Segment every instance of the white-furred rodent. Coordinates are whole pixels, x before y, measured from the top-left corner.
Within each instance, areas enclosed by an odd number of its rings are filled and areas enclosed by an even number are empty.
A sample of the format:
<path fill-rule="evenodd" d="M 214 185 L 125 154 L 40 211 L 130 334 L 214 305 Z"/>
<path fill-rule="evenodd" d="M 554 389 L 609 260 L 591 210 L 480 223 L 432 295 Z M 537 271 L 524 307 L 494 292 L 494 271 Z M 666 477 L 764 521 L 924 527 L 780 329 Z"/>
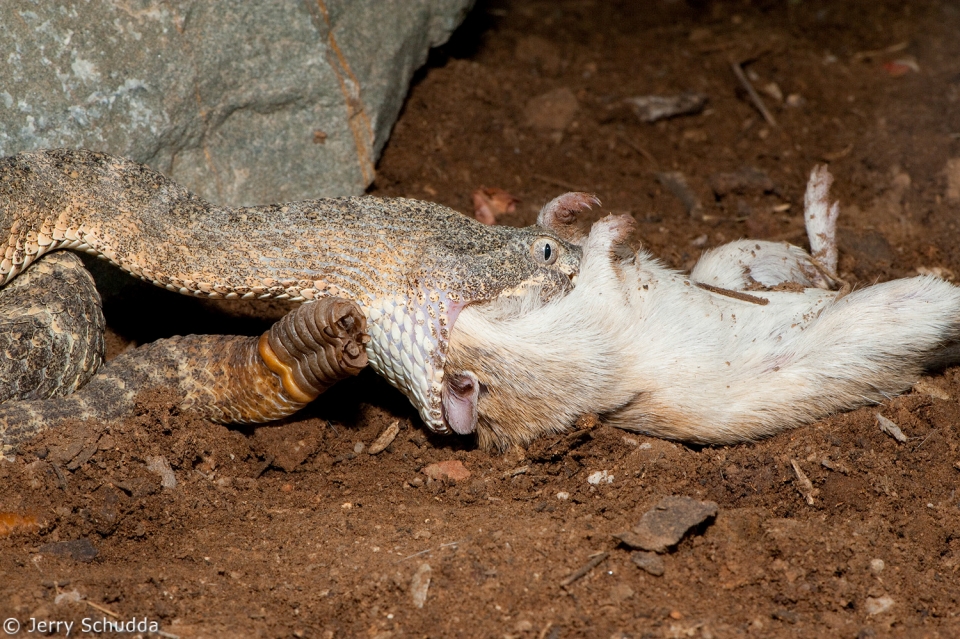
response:
<path fill-rule="evenodd" d="M 635 252 L 625 244 L 634 226 L 630 216 L 609 216 L 594 224 L 587 238 L 579 237 L 572 223 L 576 212 L 591 202 L 584 194 L 568 194 L 548 204 L 540 216 L 570 219 L 570 239 L 583 243 L 583 259 L 575 288 L 567 294 L 544 302 L 536 295 L 465 307 L 452 333 L 446 369 L 454 391 L 444 398 L 444 409 L 458 413 L 458 420 L 473 420 L 481 446 L 504 448 L 570 428 L 581 414 L 595 413 L 611 425 L 657 436 L 705 444 L 726 444 L 757 439 L 846 409 L 880 401 L 911 388 L 928 365 L 950 362 L 948 347 L 960 337 L 960 289 L 931 275 L 897 280 L 849 292 L 827 290 L 837 284 L 835 227 L 838 208 L 826 200 L 831 178 L 824 167 L 813 170 L 807 192 L 806 221 L 814 256 L 787 243 L 740 241 L 706 252 L 689 277 L 664 266 L 644 250 Z"/>

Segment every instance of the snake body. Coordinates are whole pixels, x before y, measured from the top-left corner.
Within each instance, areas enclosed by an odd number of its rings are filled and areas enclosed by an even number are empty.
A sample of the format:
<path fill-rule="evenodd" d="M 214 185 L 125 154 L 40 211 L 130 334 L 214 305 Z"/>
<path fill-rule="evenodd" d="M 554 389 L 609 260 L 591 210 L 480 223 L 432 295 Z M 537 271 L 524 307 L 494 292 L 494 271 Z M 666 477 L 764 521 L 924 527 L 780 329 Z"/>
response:
<path fill-rule="evenodd" d="M 0 270 L 0 286 L 9 283 L 43 254 L 59 249 L 85 251 L 104 258 L 137 277 L 179 293 L 217 298 L 315 300 L 337 295 L 356 302 L 369 323 L 371 340 L 365 345 L 371 365 L 410 398 L 431 430 L 449 432 L 443 411 L 444 364 L 450 332 L 460 310 L 469 303 L 540 290 L 544 296 L 569 290 L 578 268 L 580 250 L 546 227 L 513 228 L 484 226 L 444 206 L 412 200 L 365 197 L 331 198 L 284 204 L 237 208 L 212 205 L 142 164 L 87 150 L 44 150 L 0 159 Z"/>
<path fill-rule="evenodd" d="M 332 296 L 292 311 L 258 338 L 228 335 L 189 335 L 162 339 L 124 353 L 113 359 L 76 392 L 51 395 L 37 391 L 21 395 L 17 401 L 0 405 L 0 444 L 4 450 L 12 448 L 46 428 L 71 419 L 114 420 L 130 413 L 139 392 L 153 388 L 172 388 L 181 399 L 179 408 L 221 423 L 260 423 L 284 417 L 304 407 L 338 380 L 356 374 L 368 364 L 364 347 L 366 322 L 356 304 Z M 72 379 L 70 359 L 59 357 L 54 349 L 34 349 L 35 362 L 51 372 L 51 378 Z M 79 329 L 87 325 L 80 319 L 71 323 Z M 47 259 L 28 269 L 25 278 Z M 54 255 L 60 259 L 77 257 Z"/>
<path fill-rule="evenodd" d="M 103 361 L 104 345 L 103 340 L 104 320 L 99 297 L 92 278 L 76 255 L 67 252 L 52 255 L 35 265 L 10 285 L 0 290 L 0 402 L 40 399 L 68 395 L 76 390 L 94 375 Z M 41 304 L 37 303 L 39 290 L 44 290 Z"/>

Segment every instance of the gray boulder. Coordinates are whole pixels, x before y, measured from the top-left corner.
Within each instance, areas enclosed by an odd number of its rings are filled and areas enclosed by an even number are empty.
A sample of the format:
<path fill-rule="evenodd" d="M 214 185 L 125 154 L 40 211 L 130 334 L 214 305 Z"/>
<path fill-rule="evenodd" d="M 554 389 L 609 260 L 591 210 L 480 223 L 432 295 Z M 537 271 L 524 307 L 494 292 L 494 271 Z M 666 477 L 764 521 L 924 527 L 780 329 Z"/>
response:
<path fill-rule="evenodd" d="M 86 147 L 143 161 L 215 203 L 242 205 L 361 193 L 374 179 L 374 165 L 402 105 L 412 73 L 426 60 L 429 48 L 444 43 L 472 5 L 474 0 L 262 0 L 248 3 L 229 0 L 132 0 L 120 3 L 110 0 L 12 0 L 0 3 L 0 156 L 43 147 Z"/>

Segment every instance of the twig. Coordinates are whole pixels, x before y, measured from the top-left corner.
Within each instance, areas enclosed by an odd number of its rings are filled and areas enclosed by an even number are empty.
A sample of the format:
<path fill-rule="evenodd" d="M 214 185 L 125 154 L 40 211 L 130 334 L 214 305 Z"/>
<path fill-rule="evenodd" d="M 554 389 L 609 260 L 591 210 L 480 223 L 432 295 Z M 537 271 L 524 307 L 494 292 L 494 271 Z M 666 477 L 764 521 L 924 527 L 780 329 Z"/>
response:
<path fill-rule="evenodd" d="M 544 183 L 577 192 L 584 192 L 588 190 L 582 187 L 565 181 L 534 173 L 531 177 Z"/>
<path fill-rule="evenodd" d="M 607 558 L 610 553 L 606 551 L 602 551 L 592 555 L 589 561 L 583 566 L 569 575 L 560 582 L 560 587 L 565 587 L 570 585 L 585 576 Z"/>
<path fill-rule="evenodd" d="M 58 484 L 61 490 L 66 491 L 67 489 L 67 483 L 59 464 L 52 462 L 51 465 L 54 471 L 58 481 Z"/>
<path fill-rule="evenodd" d="M 909 45 L 909 41 L 903 41 L 882 49 L 874 50 L 862 51 L 855 53 L 852 57 L 852 61 L 860 61 L 875 58 L 905 50 Z"/>
<path fill-rule="evenodd" d="M 848 156 L 852 151 L 854 147 L 854 143 L 849 143 L 848 145 L 839 151 L 833 152 L 827 152 L 822 154 L 821 157 L 824 161 L 830 162 L 834 162 Z"/>
<path fill-rule="evenodd" d="M 435 550 L 438 550 L 446 547 L 455 546 L 462 542 L 460 541 L 454 541 L 441 544 L 435 548 L 429 548 L 418 552 L 398 560 L 393 563 L 400 563 L 409 559 L 429 553 Z"/>
<path fill-rule="evenodd" d="M 84 600 L 88 605 L 98 610 L 99 611 L 109 615 L 115 618 L 120 618 L 120 615 L 100 605 L 94 603 L 88 600 Z"/>
<path fill-rule="evenodd" d="M 630 139 L 625 134 L 619 134 L 619 139 L 632 149 L 638 153 L 651 163 L 656 171 L 659 169 L 659 163 L 653 155 L 643 147 Z"/>
<path fill-rule="evenodd" d="M 920 448 L 932 435 L 936 433 L 938 429 L 932 429 L 923 439 L 913 450 L 913 452 L 914 452 Z"/>
<path fill-rule="evenodd" d="M 736 76 L 746 90 L 751 101 L 761 114 L 766 122 L 772 127 L 779 128 L 778 124 L 773 116 L 766 107 L 747 77 L 742 68 L 740 63 L 733 63 L 731 66 Z"/>
<path fill-rule="evenodd" d="M 696 286 L 707 291 L 725 296 L 742 301 L 751 303 L 763 306 L 769 304 L 769 299 L 753 295 L 739 291 L 735 291 L 718 287 L 708 284 L 700 282 L 694 282 Z"/>
<path fill-rule="evenodd" d="M 812 483 L 802 470 L 796 460 L 791 459 L 792 466 L 798 480 L 798 490 L 805 499 L 808 505 L 814 505 L 814 497 L 818 491 L 813 487 Z"/>
<path fill-rule="evenodd" d="M 275 458 L 273 455 L 268 455 L 267 457 L 261 465 L 255 472 L 252 479 L 258 479 L 271 465 L 274 462 Z"/>

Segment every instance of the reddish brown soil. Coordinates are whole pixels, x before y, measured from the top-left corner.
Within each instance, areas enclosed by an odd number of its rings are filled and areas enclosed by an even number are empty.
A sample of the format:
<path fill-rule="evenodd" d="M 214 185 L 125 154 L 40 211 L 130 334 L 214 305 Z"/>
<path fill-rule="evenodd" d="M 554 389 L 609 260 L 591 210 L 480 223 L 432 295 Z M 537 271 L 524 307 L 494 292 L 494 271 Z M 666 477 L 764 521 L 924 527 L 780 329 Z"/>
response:
<path fill-rule="evenodd" d="M 701 449 L 632 435 L 601 425 L 573 439 L 549 440 L 503 457 L 475 450 L 467 440 L 428 436 L 403 398 L 370 373 L 342 384 L 295 420 L 254 430 L 230 429 L 177 414 L 173 396 L 144 395 L 138 415 L 120 424 L 81 424 L 43 436 L 0 465 L 0 510 L 38 518 L 40 531 L 11 516 L 1 520 L 19 530 L 0 539 L 0 618 L 61 620 L 146 618 L 179 637 L 599 637 L 960 636 L 960 368 L 930 378 L 935 394 L 917 392 L 750 445 Z M 690 267 L 702 250 L 742 236 L 785 238 L 802 244 L 802 192 L 810 167 L 829 158 L 842 204 L 841 267 L 847 279 L 862 284 L 936 268 L 960 274 L 959 203 L 947 198 L 946 160 L 960 156 L 960 11 L 949 2 L 615 2 L 603 0 L 499 1 L 480 4 L 465 26 L 420 76 L 380 164 L 374 193 L 432 199 L 469 212 L 471 192 L 482 185 L 504 188 L 523 200 L 501 223 L 529 224 L 542 203 L 571 187 L 598 193 L 607 212 L 629 212 L 639 221 L 639 240 L 675 267 Z M 638 569 L 611 535 L 629 528 L 663 496 L 673 494 L 715 500 L 720 514 L 664 556 L 666 573 L 658 578 Z M 258 322 L 212 315 L 198 325 L 195 303 L 127 290 L 156 320 L 140 321 L 112 306 L 113 348 L 176 331 L 257 332 Z M 705 113 L 650 125 L 640 122 L 622 103 L 625 96 L 690 90 L 710 95 Z M 531 98 L 564 87 L 577 99 L 577 110 L 563 129 L 542 131 L 528 126 L 523 109 Z M 713 196 L 709 176 L 746 167 L 767 171 L 775 191 Z M 739 88 L 729 62 L 743 60 L 758 89 L 774 81 L 795 107 L 761 94 L 780 126 L 767 125 Z M 682 171 L 702 202 L 707 220 L 693 219 L 655 177 L 656 170 Z M 472 473 L 465 481 L 428 480 L 421 470 L 432 462 L 456 459 Z M 80 539 L 99 553 L 90 562 L 55 555 L 43 545 Z M 354 452 L 358 443 L 370 444 L 395 419 L 403 427 L 393 445 L 377 456 Z M 172 465 L 178 486 L 167 490 L 145 463 L 161 455 Z M 432 569 L 425 604 L 415 608 L 411 581 L 425 563 Z M 910 439 L 900 444 L 877 428 L 878 411 L 896 422 Z M 577 582 L 561 583 L 600 550 L 609 556 Z M 818 491 L 810 506 L 800 494 L 794 460 Z M 919 70 L 893 76 L 883 64 L 901 57 L 917 62 Z M 587 475 L 608 470 L 614 482 L 591 487 Z M 902 42 L 906 48 L 888 54 L 860 55 Z"/>

